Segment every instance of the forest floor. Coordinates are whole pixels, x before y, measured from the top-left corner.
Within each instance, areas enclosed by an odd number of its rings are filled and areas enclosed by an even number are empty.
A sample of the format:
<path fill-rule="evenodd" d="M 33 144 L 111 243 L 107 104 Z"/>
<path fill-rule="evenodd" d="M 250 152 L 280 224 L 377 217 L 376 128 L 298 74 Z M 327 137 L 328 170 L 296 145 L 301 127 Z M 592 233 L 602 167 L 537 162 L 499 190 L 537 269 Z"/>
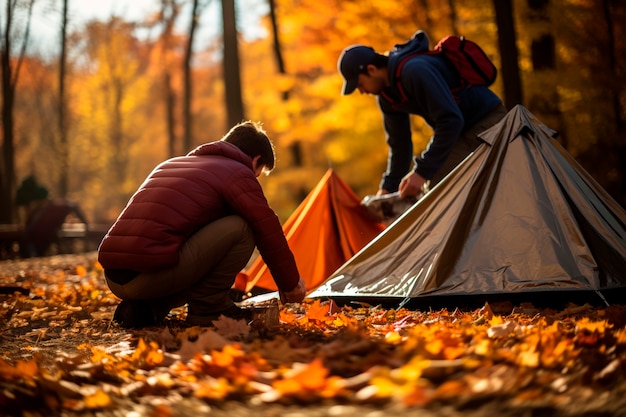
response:
<path fill-rule="evenodd" d="M 138 330 L 122 329 L 110 320 L 118 301 L 107 289 L 95 253 L 0 262 L 0 416 L 201 416 L 309 417 L 464 416 L 626 416 L 626 306 L 570 305 L 557 311 L 528 305 L 485 305 L 475 310 L 395 310 L 361 303 L 339 306 L 330 300 L 307 300 L 302 304 L 283 306 L 266 304 L 257 308 L 259 319 L 250 325 L 221 317 L 212 327 L 183 327 L 184 307 L 171 313 L 165 326 Z M 264 309 L 278 314 L 272 318 Z"/>

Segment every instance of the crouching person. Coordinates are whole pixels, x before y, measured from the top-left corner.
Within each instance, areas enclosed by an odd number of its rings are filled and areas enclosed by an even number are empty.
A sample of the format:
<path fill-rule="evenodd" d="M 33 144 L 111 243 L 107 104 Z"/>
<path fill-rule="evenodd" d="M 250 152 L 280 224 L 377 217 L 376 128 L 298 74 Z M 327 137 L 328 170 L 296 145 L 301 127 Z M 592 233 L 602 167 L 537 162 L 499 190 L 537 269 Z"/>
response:
<path fill-rule="evenodd" d="M 136 328 L 160 324 L 172 308 L 188 304 L 187 324 L 207 326 L 221 315 L 233 318 L 251 320 L 251 311 L 236 306 L 229 295 L 238 272 L 248 263 L 255 245 L 272 273 L 283 302 L 301 302 L 305 296 L 306 290 L 277 216 L 268 204 L 257 178 L 263 173 L 268 174 L 275 166 L 275 157 L 272 142 L 259 124 L 247 121 L 232 128 L 221 140 L 201 145 L 186 155 L 166 160 L 155 168 L 131 198 L 99 246 L 98 254 L 110 291 L 122 300 L 115 311 L 114 320 L 124 327 Z"/>

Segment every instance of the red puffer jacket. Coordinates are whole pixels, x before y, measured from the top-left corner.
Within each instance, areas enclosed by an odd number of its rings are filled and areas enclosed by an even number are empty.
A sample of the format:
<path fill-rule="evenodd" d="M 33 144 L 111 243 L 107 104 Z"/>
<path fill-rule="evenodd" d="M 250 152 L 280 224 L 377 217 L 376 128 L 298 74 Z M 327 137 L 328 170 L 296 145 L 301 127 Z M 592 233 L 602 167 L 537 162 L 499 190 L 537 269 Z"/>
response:
<path fill-rule="evenodd" d="M 252 168 L 252 160 L 238 148 L 230 143 L 219 141 L 201 145 L 186 156 L 172 158 L 158 165 L 131 198 L 127 205 L 100 244 L 98 260 L 105 269 L 128 269 L 140 272 L 150 272 L 178 264 L 178 250 L 182 243 L 191 235 L 206 224 L 228 215 L 237 214 L 247 221 L 253 231 L 257 248 L 271 271 L 279 290 L 291 291 L 298 283 L 299 275 L 293 255 L 287 244 L 279 219 L 269 205 Z"/>

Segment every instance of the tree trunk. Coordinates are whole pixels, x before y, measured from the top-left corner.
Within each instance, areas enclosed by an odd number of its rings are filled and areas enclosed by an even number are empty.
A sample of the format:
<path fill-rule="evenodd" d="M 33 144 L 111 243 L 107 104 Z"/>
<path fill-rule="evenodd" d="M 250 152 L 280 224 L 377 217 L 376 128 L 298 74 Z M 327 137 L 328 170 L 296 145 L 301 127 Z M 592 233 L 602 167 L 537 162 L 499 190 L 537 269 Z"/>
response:
<path fill-rule="evenodd" d="M 222 0 L 223 36 L 223 75 L 225 86 L 225 96 L 227 111 L 227 130 L 244 120 L 244 113 L 241 86 L 239 57 L 238 50 L 238 39 L 236 25 L 236 13 L 234 0 Z"/>
<path fill-rule="evenodd" d="M 12 11 L 11 2 L 6 1 L 6 23 L 1 53 L 2 81 L 2 125 L 3 131 L 2 158 L 2 164 L 0 168 L 0 223 L 12 223 L 13 193 L 14 172 L 13 159 L 13 120 L 12 116 L 13 102 L 13 94 L 11 82 L 10 49 L 11 44 L 10 39 L 10 33 L 12 24 Z"/>
<path fill-rule="evenodd" d="M 161 63 L 163 70 L 163 81 L 164 85 L 163 94 L 164 103 L 166 118 L 167 144 L 168 144 L 167 153 L 168 157 L 172 157 L 176 155 L 176 145 L 175 120 L 176 99 L 174 89 L 172 85 L 172 79 L 169 56 L 172 42 L 172 35 L 174 24 L 179 12 L 179 7 L 175 0 L 162 0 L 161 16 L 164 27 L 162 36 L 163 44 Z"/>
<path fill-rule="evenodd" d="M 286 70 L 282 53 L 282 47 L 280 39 L 279 31 L 279 27 L 276 14 L 276 4 L 275 0 L 268 0 L 269 4 L 273 39 L 273 48 L 274 52 L 279 73 L 282 74 L 286 74 Z M 282 98 L 285 102 L 289 97 L 289 91 L 283 91 Z"/>
<path fill-rule="evenodd" d="M 611 0 L 603 0 L 603 10 L 606 21 L 608 50 L 609 65 L 608 69 L 614 80 L 619 79 L 617 68 L 615 30 L 611 8 Z M 623 87 L 623 82 L 618 82 L 616 85 L 616 89 L 612 90 L 612 103 L 615 116 L 616 128 L 620 138 L 624 130 L 625 121 L 621 118 L 624 113 L 620 98 Z"/>
<path fill-rule="evenodd" d="M 175 122 L 175 106 L 176 100 L 171 80 L 171 74 L 167 69 L 164 75 L 164 95 L 166 118 L 166 128 L 168 139 L 168 157 L 174 157 L 176 154 L 176 145 Z"/>
<path fill-rule="evenodd" d="M 123 127 L 124 123 L 124 113 L 122 107 L 122 103 L 126 94 L 126 89 L 124 83 L 120 80 L 114 77 L 111 81 L 112 106 L 111 111 L 111 118 L 109 126 L 109 136 L 113 145 L 113 149 L 117 150 L 114 154 L 112 172 L 114 180 L 114 184 L 122 184 L 126 181 L 129 163 L 128 148 Z M 118 203 L 122 205 L 126 203 L 127 196 L 120 194 Z"/>
<path fill-rule="evenodd" d="M 28 42 L 31 16 L 34 0 L 26 4 L 28 16 L 25 25 L 23 40 L 16 67 L 14 72 L 11 63 L 11 52 L 14 17 L 17 6 L 14 1 L 6 1 L 4 33 L 2 35 L 2 44 L 0 48 L 0 61 L 2 84 L 2 128 L 3 132 L 2 155 L 0 169 L 0 223 L 13 223 L 15 216 L 14 195 L 16 183 L 15 166 L 14 131 L 14 106 L 15 90 L 19 76 L 20 68 L 25 54 L 26 46 Z"/>
<path fill-rule="evenodd" d="M 448 5 L 450 9 L 450 19 L 451 23 L 452 33 L 456 35 L 460 35 L 457 23 L 458 17 L 455 1 L 453 0 L 448 0 Z"/>
<path fill-rule="evenodd" d="M 68 19 L 68 0 L 63 0 L 63 5 L 60 36 L 61 48 L 59 60 L 59 81 L 58 126 L 59 141 L 58 146 L 58 154 L 60 161 L 60 175 L 58 189 L 60 197 L 66 198 L 69 190 L 69 168 L 70 170 L 69 156 L 68 130 L 66 112 L 67 107 L 65 82 L 66 78 L 66 63 L 67 59 L 66 44 L 66 38 Z"/>
<path fill-rule="evenodd" d="M 191 62 L 193 55 L 193 47 L 194 37 L 197 26 L 199 16 L 198 7 L 198 0 L 193 0 L 192 6 L 191 21 L 183 65 L 184 88 L 183 99 L 183 127 L 184 131 L 183 135 L 183 150 L 185 154 L 192 149 L 192 119 L 191 114 L 192 92 L 192 85 Z"/>
<path fill-rule="evenodd" d="M 623 82 L 619 81 L 615 83 L 615 88 L 611 90 L 611 101 L 613 109 L 615 124 L 615 140 L 610 142 L 609 149 L 612 147 L 617 159 L 617 172 L 619 172 L 619 177 L 616 182 L 618 183 L 615 197 L 622 206 L 626 206 L 626 146 L 620 138 L 624 138 L 625 122 L 623 118 L 624 112 L 622 103 L 620 99 L 623 91 Z M 606 20 L 607 36 L 607 43 L 609 67 L 608 70 L 612 80 L 620 80 L 617 62 L 615 27 L 611 10 L 611 0 L 603 0 L 603 12 Z M 622 197 L 620 201 L 619 195 Z"/>
<path fill-rule="evenodd" d="M 518 104 L 522 104 L 523 100 L 521 82 L 519 71 L 518 58 L 512 0 L 493 0 L 498 34 L 498 42 L 501 59 L 501 75 L 503 80 L 504 92 L 504 104 L 509 110 Z"/>

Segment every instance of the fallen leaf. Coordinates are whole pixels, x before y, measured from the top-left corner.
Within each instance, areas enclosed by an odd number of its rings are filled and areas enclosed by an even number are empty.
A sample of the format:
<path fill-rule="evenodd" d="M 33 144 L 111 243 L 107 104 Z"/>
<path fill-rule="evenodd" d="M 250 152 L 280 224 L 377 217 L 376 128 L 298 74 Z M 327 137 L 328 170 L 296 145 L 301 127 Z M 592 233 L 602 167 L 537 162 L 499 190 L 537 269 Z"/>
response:
<path fill-rule="evenodd" d="M 208 352 L 214 350 L 218 350 L 222 349 L 230 343 L 229 341 L 218 333 L 210 329 L 198 335 L 197 340 L 191 341 L 187 338 L 183 339 L 180 349 L 176 353 L 180 356 L 181 360 L 185 362 L 189 360 L 199 353 Z"/>
<path fill-rule="evenodd" d="M 39 370 L 37 362 L 34 358 L 29 360 L 18 360 L 14 366 L 13 366 L 1 358 L 0 359 L 0 379 L 6 380 L 19 379 L 30 379 L 34 377 L 38 374 Z"/>
<path fill-rule="evenodd" d="M 87 409 L 98 409 L 102 408 L 107 407 L 111 404 L 111 400 L 108 394 L 101 390 L 98 390 L 92 394 L 88 395 L 83 398 L 83 401 Z"/>

